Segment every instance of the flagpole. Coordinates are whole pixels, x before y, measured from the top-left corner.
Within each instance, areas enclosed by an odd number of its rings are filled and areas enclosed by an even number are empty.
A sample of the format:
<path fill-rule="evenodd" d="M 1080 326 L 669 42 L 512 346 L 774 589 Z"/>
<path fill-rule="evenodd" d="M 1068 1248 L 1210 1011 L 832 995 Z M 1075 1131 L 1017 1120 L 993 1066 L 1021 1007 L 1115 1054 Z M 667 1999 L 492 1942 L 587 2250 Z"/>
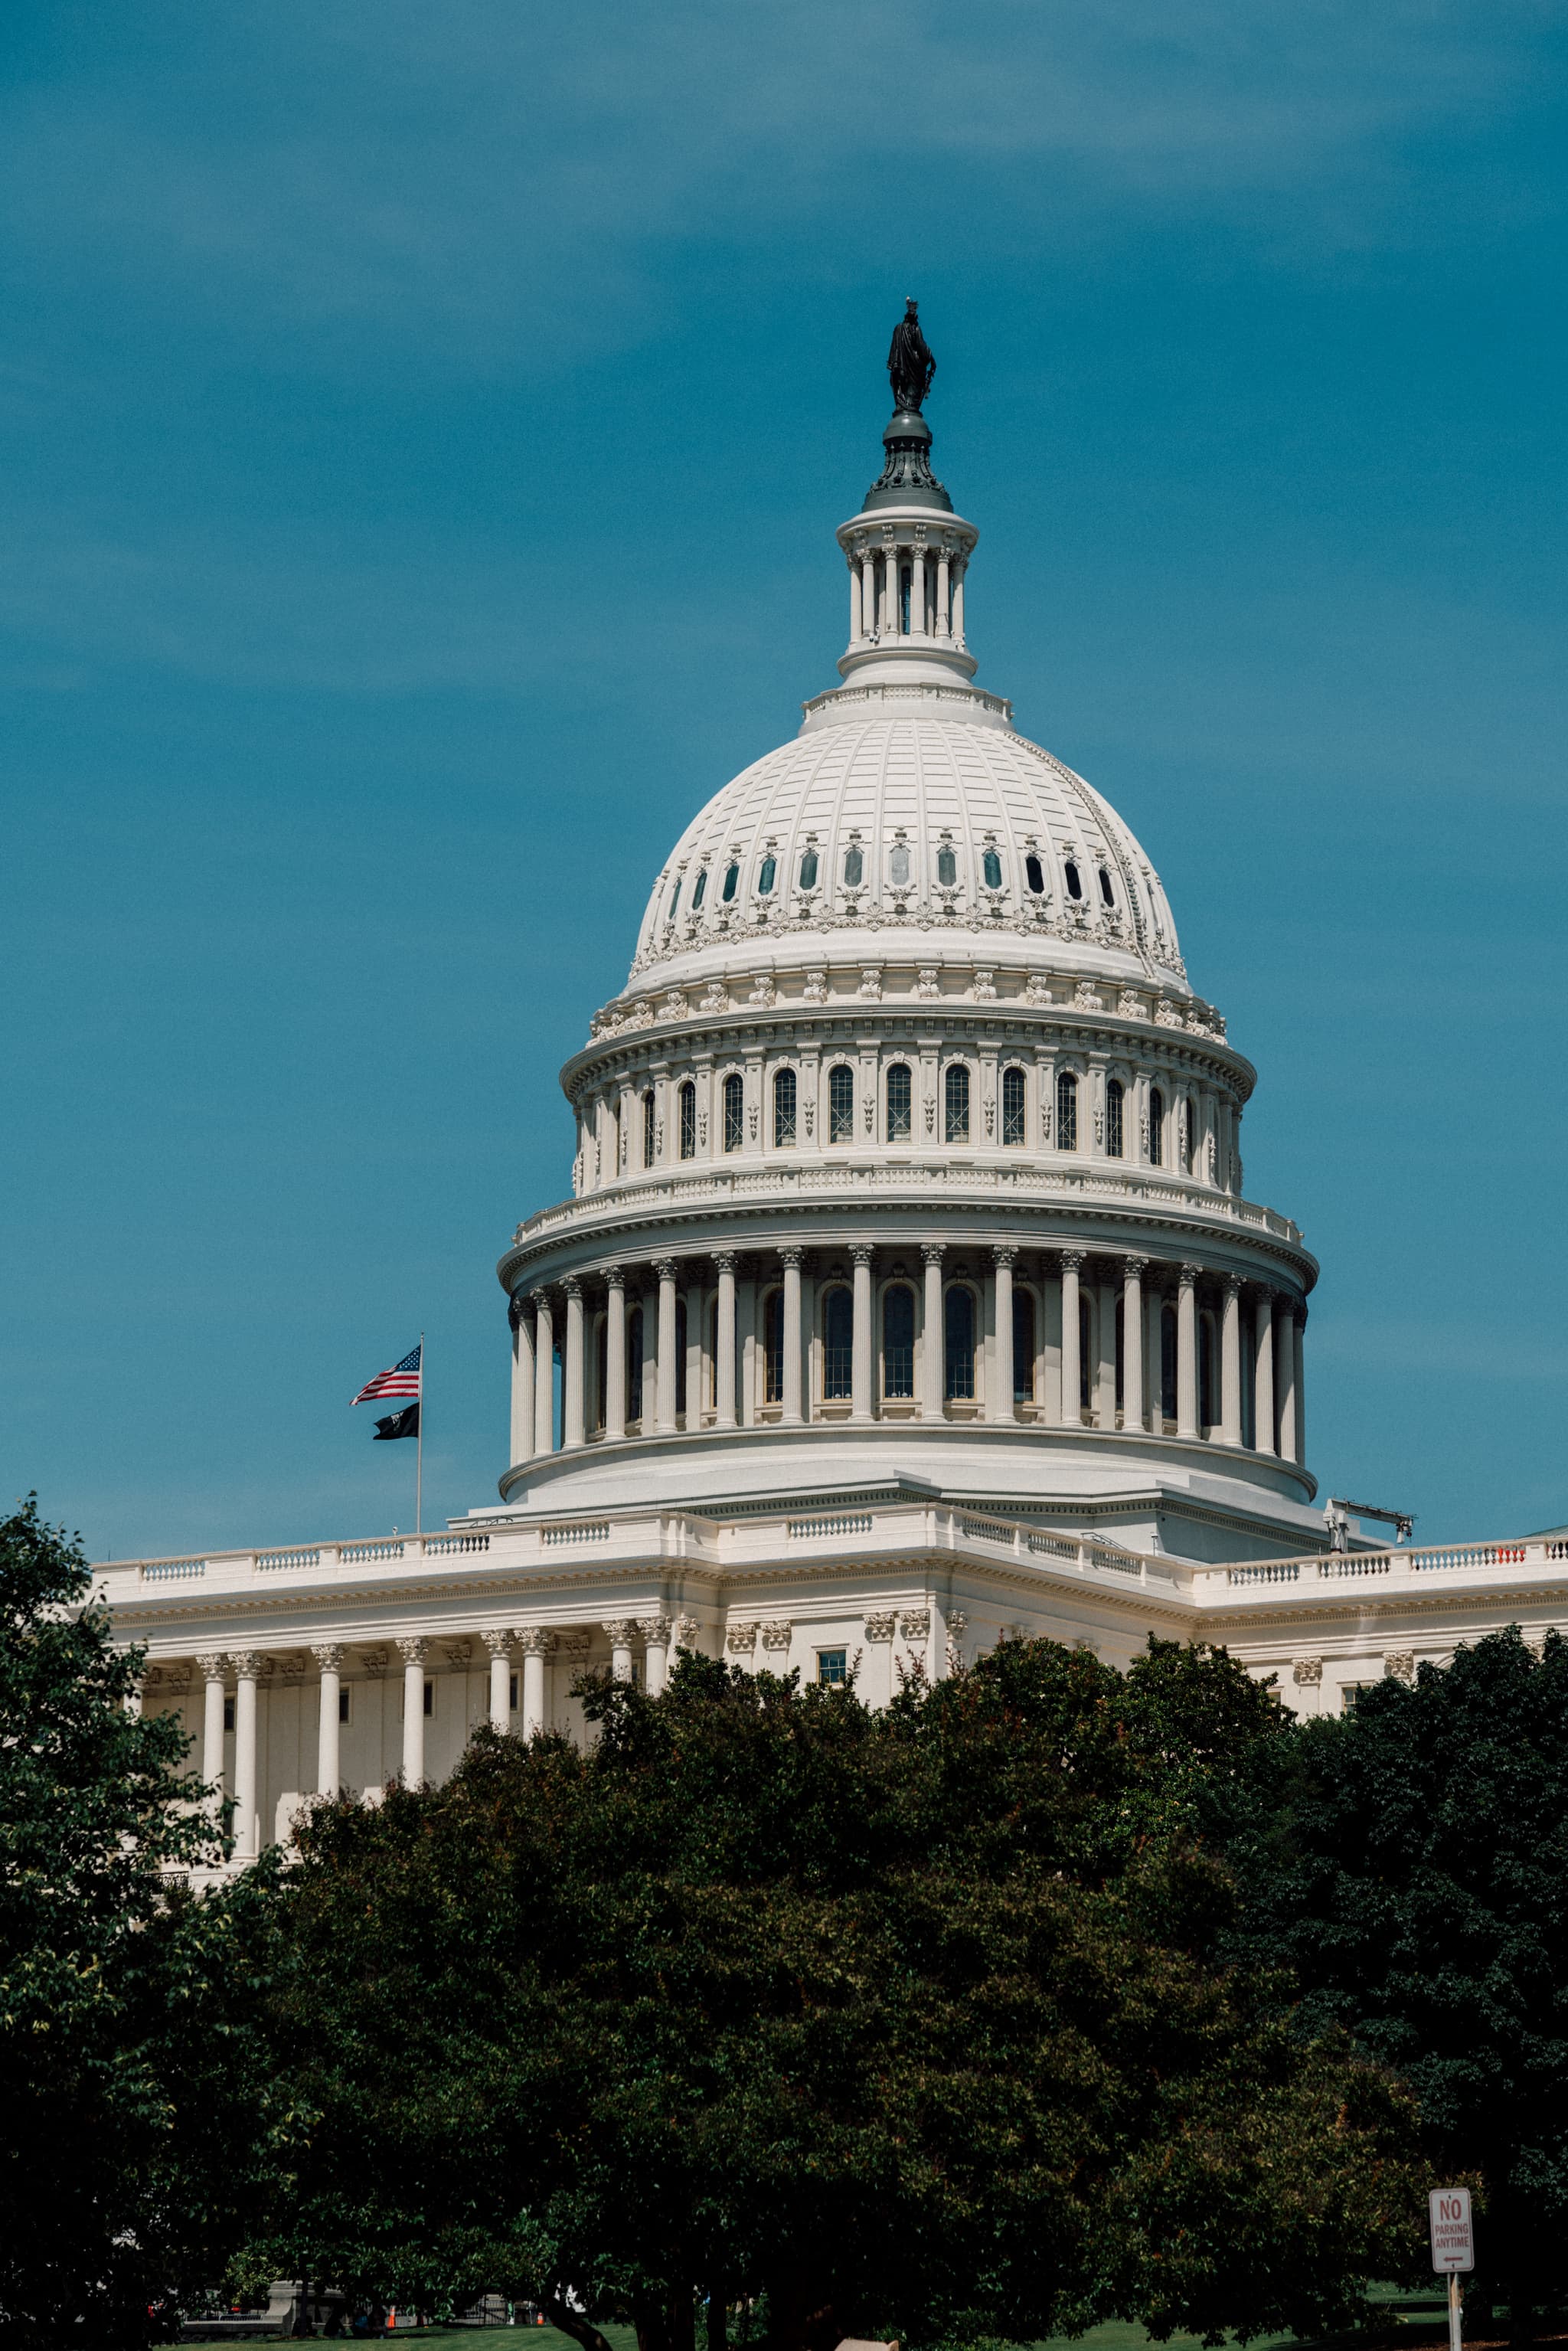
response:
<path fill-rule="evenodd" d="M 416 1537 L 422 1536 L 423 1443 L 424 1418 L 424 1367 L 423 1359 L 424 1333 L 422 1329 L 420 1336 L 419 1418 L 416 1437 Z"/>

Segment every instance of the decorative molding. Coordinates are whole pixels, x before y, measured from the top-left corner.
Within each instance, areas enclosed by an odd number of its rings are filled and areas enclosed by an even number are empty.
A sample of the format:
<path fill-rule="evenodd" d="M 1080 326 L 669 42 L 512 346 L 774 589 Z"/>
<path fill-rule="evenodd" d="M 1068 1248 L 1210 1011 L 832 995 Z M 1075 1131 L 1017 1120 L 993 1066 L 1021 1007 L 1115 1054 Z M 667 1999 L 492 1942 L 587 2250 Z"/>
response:
<path fill-rule="evenodd" d="M 1322 1684 L 1323 1662 L 1322 1656 L 1302 1656 L 1295 1658 L 1292 1664 L 1292 1675 L 1295 1684 L 1301 1687 L 1314 1687 Z"/>
<path fill-rule="evenodd" d="M 730 1619 L 726 1630 L 726 1646 L 731 1652 L 737 1654 L 749 1654 L 754 1651 L 760 1627 L 758 1620 Z"/>
<path fill-rule="evenodd" d="M 904 1611 L 900 1614 L 899 1630 L 904 1639 L 909 1642 L 923 1641 L 929 1637 L 931 1622 L 930 1608 Z"/>
<path fill-rule="evenodd" d="M 1416 1663 L 1414 1652 L 1410 1650 L 1392 1650 L 1384 1656 L 1384 1677 L 1409 1685 L 1415 1683 Z"/>
<path fill-rule="evenodd" d="M 787 1651 L 791 1644 L 792 1620 L 785 1619 L 763 1623 L 761 1628 L 762 1647 L 771 1652 Z"/>
<path fill-rule="evenodd" d="M 656 1614 L 638 1619 L 637 1627 L 646 1644 L 657 1646 L 668 1646 L 672 1631 L 672 1619 L 667 1615 Z"/>
<path fill-rule="evenodd" d="M 896 1617 L 896 1612 L 889 1610 L 867 1614 L 863 1618 L 864 1636 L 868 1642 L 875 1643 L 891 1642 L 894 1637 Z"/>
<path fill-rule="evenodd" d="M 396 1636 L 394 1645 L 402 1659 L 405 1669 L 423 1665 L 426 1656 L 428 1645 L 425 1635 Z"/>
<path fill-rule="evenodd" d="M 514 1637 L 517 1650 L 523 1656 L 533 1656 L 547 1659 L 554 1655 L 559 1645 L 558 1635 L 550 1628 L 535 1626 L 518 1629 Z"/>

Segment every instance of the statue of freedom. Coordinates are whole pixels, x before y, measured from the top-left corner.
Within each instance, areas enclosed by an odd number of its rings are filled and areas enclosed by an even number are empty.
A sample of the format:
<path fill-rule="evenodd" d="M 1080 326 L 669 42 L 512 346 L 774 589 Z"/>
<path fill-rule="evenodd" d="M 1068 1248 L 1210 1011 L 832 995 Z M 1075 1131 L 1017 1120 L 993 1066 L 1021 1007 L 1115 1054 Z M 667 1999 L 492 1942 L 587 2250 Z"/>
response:
<path fill-rule="evenodd" d="M 894 330 L 888 359 L 888 371 L 896 409 L 919 413 L 935 374 L 936 362 L 918 324 L 916 298 L 907 297 L 905 315 Z"/>

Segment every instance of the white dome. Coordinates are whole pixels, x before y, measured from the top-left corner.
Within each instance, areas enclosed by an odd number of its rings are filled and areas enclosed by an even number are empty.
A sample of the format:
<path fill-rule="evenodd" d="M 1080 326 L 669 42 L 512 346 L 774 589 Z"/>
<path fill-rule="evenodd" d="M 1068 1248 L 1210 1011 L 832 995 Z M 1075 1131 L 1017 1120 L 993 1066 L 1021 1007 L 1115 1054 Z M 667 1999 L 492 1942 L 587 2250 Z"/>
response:
<path fill-rule="evenodd" d="M 1132 831 L 1087 781 L 1011 728 L 1009 705 L 968 687 L 849 684 L 808 704 L 801 734 L 750 766 L 714 797 L 686 829 L 657 881 L 643 923 L 628 989 L 652 979 L 661 988 L 783 960 L 972 959 L 1103 973 L 1188 992 L 1173 919 L 1158 877 Z"/>

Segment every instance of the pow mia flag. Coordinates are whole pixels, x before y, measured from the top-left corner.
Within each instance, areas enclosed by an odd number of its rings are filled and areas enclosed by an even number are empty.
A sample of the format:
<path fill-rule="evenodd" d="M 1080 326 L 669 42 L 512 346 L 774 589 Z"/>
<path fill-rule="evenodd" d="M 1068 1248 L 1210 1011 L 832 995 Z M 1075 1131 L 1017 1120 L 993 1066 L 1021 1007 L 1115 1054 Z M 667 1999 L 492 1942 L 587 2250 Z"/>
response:
<path fill-rule="evenodd" d="M 421 1407 L 420 1403 L 415 1401 L 399 1412 L 378 1420 L 374 1427 L 374 1441 L 390 1441 L 408 1437 L 417 1437 L 419 1434 Z"/>

